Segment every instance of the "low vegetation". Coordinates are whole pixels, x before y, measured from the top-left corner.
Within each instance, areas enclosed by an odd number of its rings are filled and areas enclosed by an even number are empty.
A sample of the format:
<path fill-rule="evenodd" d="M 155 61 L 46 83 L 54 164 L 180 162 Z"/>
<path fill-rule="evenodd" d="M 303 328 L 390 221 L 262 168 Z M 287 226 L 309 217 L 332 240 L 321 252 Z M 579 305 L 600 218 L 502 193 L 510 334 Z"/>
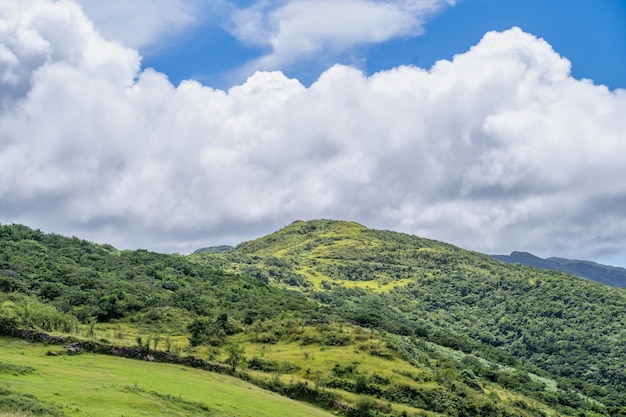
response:
<path fill-rule="evenodd" d="M 2 375 L 0 391 L 0 408 L 6 412 L 15 411 L 41 416 L 190 416 L 272 416 L 331 416 L 327 412 L 277 395 L 230 376 L 174 365 L 86 353 L 71 356 L 64 354 L 49 356 L 48 351 L 64 351 L 62 346 L 29 343 L 18 339 L 0 338 L 0 362 L 11 362 L 16 366 L 26 366 L 34 370 L 27 375 Z"/>

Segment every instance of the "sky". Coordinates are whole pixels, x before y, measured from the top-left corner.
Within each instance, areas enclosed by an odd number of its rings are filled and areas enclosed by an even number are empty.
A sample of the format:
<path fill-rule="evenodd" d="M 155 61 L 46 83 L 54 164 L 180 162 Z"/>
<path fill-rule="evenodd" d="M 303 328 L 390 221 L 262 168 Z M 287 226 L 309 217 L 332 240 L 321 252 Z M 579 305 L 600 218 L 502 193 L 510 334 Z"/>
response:
<path fill-rule="evenodd" d="M 189 253 L 199 247 L 237 243 L 266 235 L 296 220 L 326 218 L 355 221 L 372 228 L 394 230 L 448 242 L 470 250 L 502 254 L 517 250 L 626 266 L 626 24 L 626 1 L 618 0 L 220 0 L 0 0 L 0 224 L 22 223 L 44 231 L 79 237 L 125 249 L 143 248 L 163 252 Z"/>

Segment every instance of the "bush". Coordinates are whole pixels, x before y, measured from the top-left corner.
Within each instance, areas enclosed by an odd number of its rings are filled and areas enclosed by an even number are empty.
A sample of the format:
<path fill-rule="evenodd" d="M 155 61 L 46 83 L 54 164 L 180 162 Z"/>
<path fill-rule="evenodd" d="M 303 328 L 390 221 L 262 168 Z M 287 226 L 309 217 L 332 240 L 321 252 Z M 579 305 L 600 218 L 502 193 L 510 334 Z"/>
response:
<path fill-rule="evenodd" d="M 1 315 L 3 316 L 0 316 L 0 333 L 5 334 L 10 334 L 12 330 L 18 328 L 20 323 L 16 317 L 5 316 Z"/>
<path fill-rule="evenodd" d="M 65 415 L 61 410 L 51 405 L 49 405 L 39 401 L 36 397 L 31 394 L 24 394 L 14 392 L 5 388 L 0 388 L 0 410 L 5 410 L 28 413 L 38 416 L 45 416 L 60 417 Z"/>
<path fill-rule="evenodd" d="M 368 399 L 361 399 L 357 401 L 357 402 L 354 408 L 348 412 L 348 416 L 353 417 L 368 417 L 373 416 L 374 408 L 375 410 L 375 405 L 372 400 Z"/>

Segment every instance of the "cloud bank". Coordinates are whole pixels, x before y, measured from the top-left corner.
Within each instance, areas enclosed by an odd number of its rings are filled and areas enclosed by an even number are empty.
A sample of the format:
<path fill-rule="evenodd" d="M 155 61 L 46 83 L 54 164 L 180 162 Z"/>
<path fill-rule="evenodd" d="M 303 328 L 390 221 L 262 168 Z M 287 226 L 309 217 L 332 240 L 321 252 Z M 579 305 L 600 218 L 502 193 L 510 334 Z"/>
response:
<path fill-rule="evenodd" d="M 175 88 L 162 73 L 140 69 L 140 55 L 134 50 L 103 38 L 77 5 L 71 1 L 17 0 L 0 2 L 0 223 L 20 222 L 49 231 L 75 235 L 121 247 L 186 252 L 203 245 L 237 242 L 267 233 L 296 219 L 327 218 L 355 220 L 371 227 L 400 230 L 486 252 L 529 250 L 538 254 L 588 258 L 620 253 L 626 245 L 626 92 L 571 78 L 569 62 L 544 41 L 518 29 L 488 33 L 473 48 L 449 61 L 440 61 L 431 68 L 400 67 L 367 76 L 353 68 L 337 65 L 327 70 L 309 88 L 279 72 L 257 72 L 242 84 L 223 92 L 188 80 Z"/>

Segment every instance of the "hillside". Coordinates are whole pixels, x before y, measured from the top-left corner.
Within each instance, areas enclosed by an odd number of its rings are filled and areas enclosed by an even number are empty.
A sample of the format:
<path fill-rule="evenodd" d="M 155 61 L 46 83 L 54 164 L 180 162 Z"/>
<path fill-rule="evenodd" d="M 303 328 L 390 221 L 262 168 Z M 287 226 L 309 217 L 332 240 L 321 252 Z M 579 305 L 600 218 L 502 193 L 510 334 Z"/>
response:
<path fill-rule="evenodd" d="M 267 391 L 230 376 L 183 368 L 176 365 L 146 362 L 95 354 L 88 354 L 69 356 L 48 356 L 47 351 L 63 349 L 59 346 L 31 344 L 13 339 L 0 338 L 0 376 L 4 385 L 0 390 L 0 410 L 11 396 L 15 399 L 20 397 L 14 392 L 27 391 L 35 398 L 21 397 L 22 402 L 28 402 L 33 414 L 70 415 L 97 417 L 122 416 L 202 416 L 225 417 L 236 415 L 243 417 L 305 416 L 330 417 L 330 413 Z M 69 400 L 71 407 L 59 406 L 59 400 Z"/>
<path fill-rule="evenodd" d="M 293 223 L 282 230 L 227 251 L 205 251 L 189 256 L 155 254 L 143 250 L 129 251 L 37 231 L 18 225 L 0 226 L 0 330 L 22 326 L 120 346 L 137 346 L 147 351 L 202 358 L 232 368 L 232 374 L 257 386 L 349 416 L 476 416 L 626 415 L 624 388 L 624 310 L 626 299 L 623 291 L 558 273 L 502 263 L 482 254 L 465 251 L 448 244 L 393 232 L 371 230 L 355 223 L 319 220 Z M 37 393 L 37 385 L 11 385 L 14 395 Z M 24 364 L 6 358 L 6 370 Z M 55 402 L 70 405 L 72 400 L 60 395 Z"/>
<path fill-rule="evenodd" d="M 492 255 L 492 257 L 501 261 L 509 263 L 519 263 L 523 265 L 552 270 L 560 271 L 609 285 L 624 288 L 626 287 L 626 269 L 624 268 L 605 265 L 590 261 L 569 259 L 556 257 L 545 258 L 541 258 L 526 252 L 519 252 L 515 251 L 508 255 Z"/>
<path fill-rule="evenodd" d="M 228 262 L 228 267 L 281 286 L 297 288 L 342 317 L 360 325 L 381 328 L 393 333 L 423 335 L 439 343 L 467 351 L 484 350 L 493 356 L 500 352 L 524 360 L 554 374 L 621 389 L 626 382 L 623 358 L 626 354 L 624 310 L 626 306 L 626 292 L 562 273 L 502 263 L 486 255 L 463 250 L 447 244 L 394 232 L 371 230 L 354 223 L 327 221 L 296 222 L 271 235 L 239 245 L 236 249 L 220 257 L 204 257 L 206 262 Z M 485 350 L 478 345 L 494 348 Z"/>

